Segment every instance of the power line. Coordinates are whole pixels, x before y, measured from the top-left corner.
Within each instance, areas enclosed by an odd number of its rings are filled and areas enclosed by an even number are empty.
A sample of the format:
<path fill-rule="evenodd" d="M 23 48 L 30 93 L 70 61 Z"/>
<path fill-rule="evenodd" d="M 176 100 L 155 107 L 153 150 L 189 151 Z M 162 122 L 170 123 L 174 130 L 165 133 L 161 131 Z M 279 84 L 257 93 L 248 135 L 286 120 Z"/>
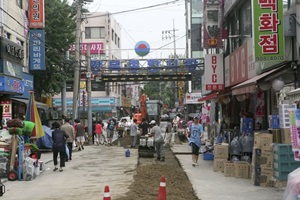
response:
<path fill-rule="evenodd" d="M 175 0 L 173 1 L 167 2 L 159 4 L 157 4 L 149 6 L 133 9 L 122 11 L 111 13 L 109 13 L 109 15 L 113 15 L 122 14 L 130 12 L 139 11 L 152 8 L 166 5 L 171 4 L 173 4 L 177 2 L 184 1 L 182 0 Z M 107 16 L 107 14 L 98 14 L 100 15 L 96 15 L 87 17 L 88 18 L 93 18 Z"/>

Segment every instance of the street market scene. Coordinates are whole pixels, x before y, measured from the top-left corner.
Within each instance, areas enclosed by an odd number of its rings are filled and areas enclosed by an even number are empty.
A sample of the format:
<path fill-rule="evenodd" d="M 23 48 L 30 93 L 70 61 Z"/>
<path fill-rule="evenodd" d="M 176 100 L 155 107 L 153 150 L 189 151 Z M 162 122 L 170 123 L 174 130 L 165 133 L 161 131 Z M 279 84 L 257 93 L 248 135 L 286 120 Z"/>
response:
<path fill-rule="evenodd" d="M 0 199 L 15 200 L 59 200 L 95 199 L 113 200 L 214 200 L 218 199 L 239 200 L 300 200 L 300 42 L 300 2 L 292 0 L 275 0 L 271 1 L 253 0 L 154 0 L 150 2 L 135 0 L 126 2 L 119 0 L 46 0 L 0 1 Z"/>

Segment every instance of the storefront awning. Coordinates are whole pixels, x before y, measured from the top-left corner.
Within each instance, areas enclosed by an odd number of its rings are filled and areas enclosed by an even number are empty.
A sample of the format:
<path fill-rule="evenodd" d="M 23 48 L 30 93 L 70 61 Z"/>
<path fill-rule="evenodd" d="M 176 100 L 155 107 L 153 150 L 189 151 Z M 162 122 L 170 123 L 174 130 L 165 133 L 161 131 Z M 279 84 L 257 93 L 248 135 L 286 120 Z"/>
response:
<path fill-rule="evenodd" d="M 198 98 L 198 102 L 200 102 L 213 99 L 218 97 L 218 93 L 214 93 L 209 95 L 208 95 L 199 99 Z"/>
<path fill-rule="evenodd" d="M 245 81 L 233 87 L 232 88 L 232 95 L 237 95 L 250 93 L 254 93 L 256 90 L 256 85 L 259 80 L 266 77 L 267 76 L 271 74 L 279 71 L 286 67 L 286 65 L 280 67 L 263 73 Z"/>
<path fill-rule="evenodd" d="M 286 94 L 288 98 L 291 102 L 298 101 L 300 100 L 300 88 L 298 88 L 296 89 L 291 91 Z"/>
<path fill-rule="evenodd" d="M 37 101 L 36 102 L 37 109 L 38 108 L 48 109 L 50 107 L 48 105 Z M 24 103 L 27 105 L 29 101 L 28 99 L 23 99 L 15 98 L 11 98 L 11 100 L 19 102 Z"/>

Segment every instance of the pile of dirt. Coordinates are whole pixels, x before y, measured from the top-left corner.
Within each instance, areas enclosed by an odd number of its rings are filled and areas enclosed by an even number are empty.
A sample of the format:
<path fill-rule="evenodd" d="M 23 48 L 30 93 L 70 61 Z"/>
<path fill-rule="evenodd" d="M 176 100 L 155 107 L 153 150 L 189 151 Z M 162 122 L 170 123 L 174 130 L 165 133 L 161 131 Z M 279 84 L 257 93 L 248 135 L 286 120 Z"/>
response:
<path fill-rule="evenodd" d="M 136 173 L 134 176 L 134 181 L 129 187 L 130 191 L 126 193 L 124 197 L 119 198 L 116 200 L 148 200 L 157 199 L 160 181 L 162 176 L 165 176 L 166 182 L 167 198 L 173 200 L 183 200 L 187 199 L 192 200 L 199 200 L 195 194 L 193 190 L 192 185 L 184 171 L 173 153 L 169 148 L 165 148 L 165 162 L 158 161 L 154 158 L 139 158 L 139 163 L 136 169 Z M 125 136 L 122 140 L 122 147 L 127 148 L 130 144 L 130 136 Z"/>

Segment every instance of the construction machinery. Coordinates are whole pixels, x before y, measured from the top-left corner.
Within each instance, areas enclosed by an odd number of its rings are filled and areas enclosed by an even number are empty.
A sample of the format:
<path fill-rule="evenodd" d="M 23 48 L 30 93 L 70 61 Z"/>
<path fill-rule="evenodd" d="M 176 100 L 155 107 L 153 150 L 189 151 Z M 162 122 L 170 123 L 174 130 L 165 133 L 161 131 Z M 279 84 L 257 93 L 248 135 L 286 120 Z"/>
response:
<path fill-rule="evenodd" d="M 151 120 L 155 120 L 158 125 L 160 121 L 160 117 L 162 110 L 162 102 L 159 100 L 149 100 L 145 94 L 144 93 L 141 97 L 141 101 L 140 112 L 135 114 L 134 113 L 133 119 L 137 119 L 137 124 L 139 124 L 141 123 L 143 118 L 145 118 L 149 123 Z"/>
<path fill-rule="evenodd" d="M 160 120 L 160 118 L 162 110 L 162 102 L 159 100 L 148 100 L 146 95 L 144 93 L 141 98 L 141 111 L 140 113 L 136 113 L 133 117 L 133 119 L 137 119 L 137 124 L 141 123 L 143 118 L 145 118 L 148 122 L 148 123 L 154 119 L 159 126 Z M 147 135 L 145 136 L 141 136 L 140 138 L 140 142 L 139 146 L 138 151 L 140 157 L 153 157 L 155 152 L 154 142 L 154 138 L 152 137 L 148 137 Z"/>

